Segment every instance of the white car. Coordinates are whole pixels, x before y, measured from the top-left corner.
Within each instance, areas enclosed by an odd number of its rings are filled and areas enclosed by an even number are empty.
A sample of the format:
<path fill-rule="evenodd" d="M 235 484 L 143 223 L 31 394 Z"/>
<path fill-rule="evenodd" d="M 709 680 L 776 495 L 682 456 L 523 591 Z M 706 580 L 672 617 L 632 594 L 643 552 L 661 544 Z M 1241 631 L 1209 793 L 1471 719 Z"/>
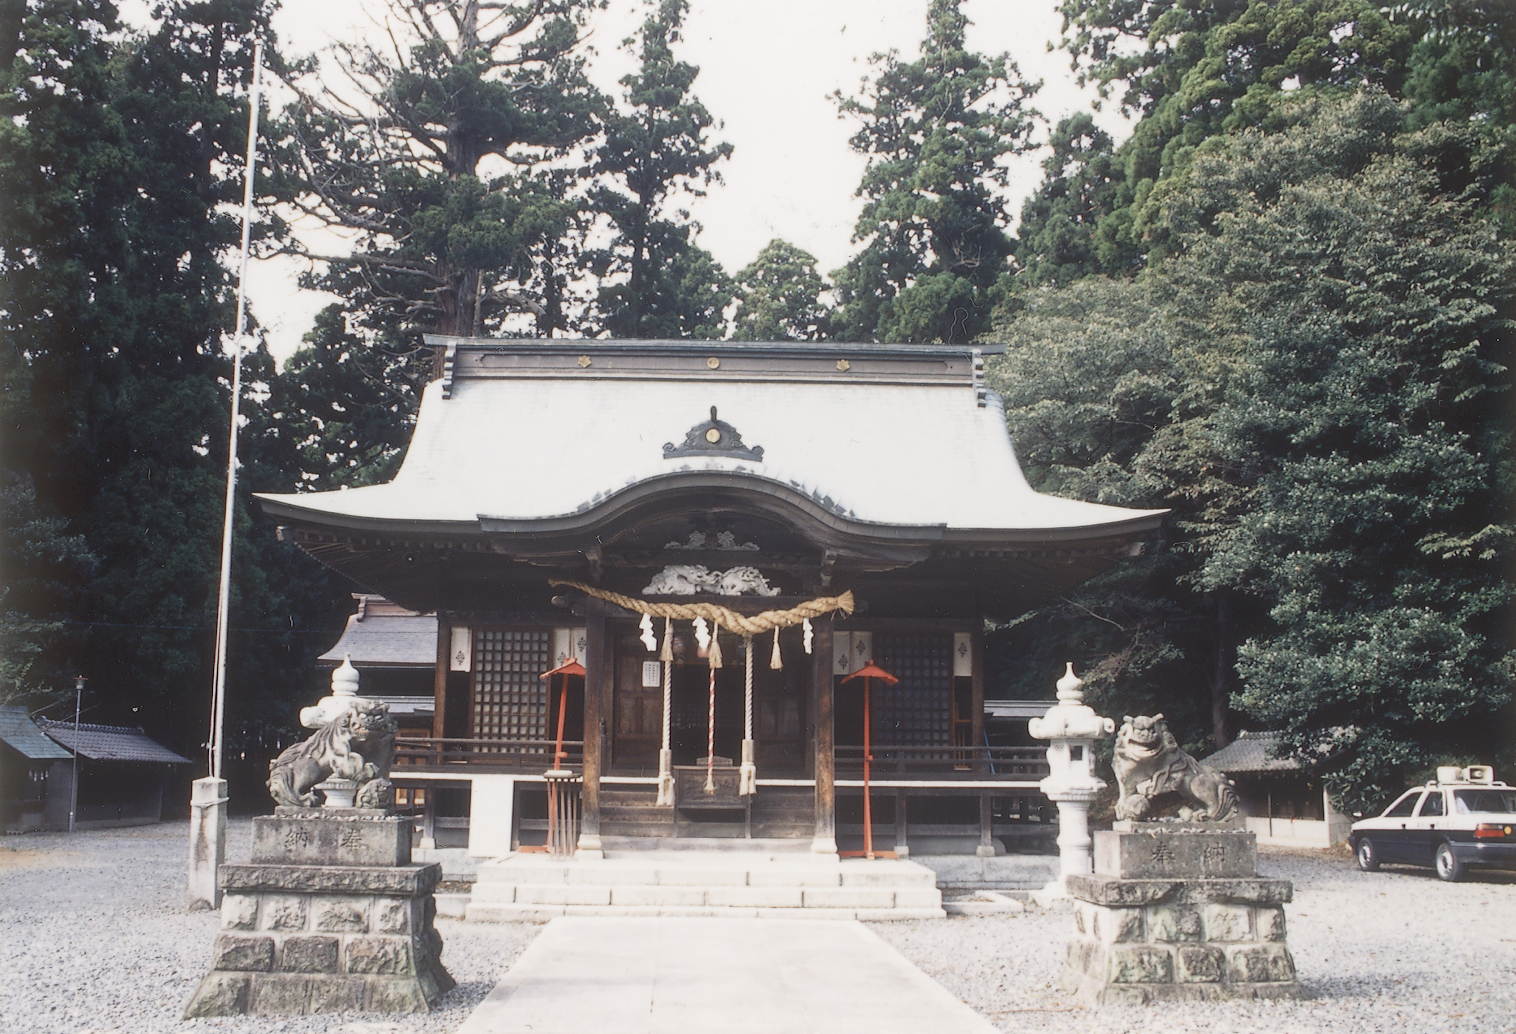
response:
<path fill-rule="evenodd" d="M 1490 766 L 1438 767 L 1436 780 L 1403 793 L 1379 816 L 1354 823 L 1348 839 L 1361 870 L 1373 872 L 1384 862 L 1432 866 L 1441 880 L 1457 881 L 1469 866 L 1516 869 L 1516 788 L 1494 780 Z"/>

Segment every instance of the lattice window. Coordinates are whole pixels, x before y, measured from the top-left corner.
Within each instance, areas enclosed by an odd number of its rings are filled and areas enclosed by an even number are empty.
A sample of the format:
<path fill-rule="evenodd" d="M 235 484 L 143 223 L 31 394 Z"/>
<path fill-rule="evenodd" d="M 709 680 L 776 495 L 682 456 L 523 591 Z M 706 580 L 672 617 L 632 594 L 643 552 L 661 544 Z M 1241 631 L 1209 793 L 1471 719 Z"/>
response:
<path fill-rule="evenodd" d="M 876 685 L 873 705 L 875 709 L 875 743 L 883 745 L 922 746 L 951 745 L 951 697 L 953 685 L 952 635 L 892 635 L 875 632 L 874 643 L 877 663 L 901 681 L 892 686 Z"/>
<path fill-rule="evenodd" d="M 547 683 L 539 677 L 551 668 L 552 630 L 476 629 L 473 636 L 472 695 L 472 725 L 474 738 L 508 740 L 545 739 L 547 732 Z"/>

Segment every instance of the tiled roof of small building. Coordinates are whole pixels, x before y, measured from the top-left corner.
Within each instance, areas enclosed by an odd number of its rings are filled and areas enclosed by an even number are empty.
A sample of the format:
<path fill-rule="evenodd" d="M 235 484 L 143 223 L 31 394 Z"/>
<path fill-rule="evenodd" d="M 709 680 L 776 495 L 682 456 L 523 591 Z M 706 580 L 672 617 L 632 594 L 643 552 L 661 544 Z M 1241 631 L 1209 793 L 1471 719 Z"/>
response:
<path fill-rule="evenodd" d="M 433 668 L 436 663 L 438 646 L 436 614 L 415 614 L 385 602 L 389 610 L 378 610 L 372 607 L 348 617 L 345 629 L 335 645 L 317 658 L 317 664 L 338 665 L 347 655 L 356 668 Z"/>
<path fill-rule="evenodd" d="M 1299 763 L 1293 758 L 1275 758 L 1270 756 L 1270 751 L 1277 741 L 1277 734 L 1268 731 L 1258 732 L 1243 731 L 1232 743 L 1202 760 L 1205 765 L 1222 772 L 1248 773 L 1270 771 L 1298 771 Z"/>
<path fill-rule="evenodd" d="M 0 705 L 0 740 L 30 760 L 68 759 L 73 755 L 43 734 L 24 706 L 18 705 Z"/>
<path fill-rule="evenodd" d="M 89 759 L 167 764 L 192 764 L 190 760 L 179 755 L 148 737 L 141 728 L 123 727 L 89 724 L 81 724 L 76 727 L 73 722 L 39 719 L 37 725 L 53 740 Z"/>

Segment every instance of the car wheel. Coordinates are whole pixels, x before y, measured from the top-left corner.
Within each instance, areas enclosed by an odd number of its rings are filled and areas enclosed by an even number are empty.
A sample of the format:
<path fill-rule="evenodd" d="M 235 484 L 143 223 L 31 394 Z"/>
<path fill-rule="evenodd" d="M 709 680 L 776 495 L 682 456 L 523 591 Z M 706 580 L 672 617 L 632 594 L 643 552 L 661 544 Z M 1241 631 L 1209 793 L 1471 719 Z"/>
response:
<path fill-rule="evenodd" d="M 1434 856 L 1434 862 L 1436 873 L 1440 879 L 1450 882 L 1458 881 L 1462 877 L 1464 870 L 1464 865 L 1458 858 L 1450 843 L 1444 841 L 1437 846 Z"/>
<path fill-rule="evenodd" d="M 1378 870 L 1380 863 L 1378 852 L 1371 839 L 1363 838 L 1359 840 L 1355 853 L 1357 862 L 1360 869 L 1367 872 L 1372 872 Z"/>

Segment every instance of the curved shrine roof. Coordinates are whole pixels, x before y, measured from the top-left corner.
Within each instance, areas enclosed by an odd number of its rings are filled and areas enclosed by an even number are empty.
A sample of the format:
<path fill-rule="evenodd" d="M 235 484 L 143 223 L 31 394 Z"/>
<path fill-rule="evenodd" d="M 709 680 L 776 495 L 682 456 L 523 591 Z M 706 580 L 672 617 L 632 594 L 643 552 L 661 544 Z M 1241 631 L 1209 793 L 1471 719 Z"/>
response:
<path fill-rule="evenodd" d="M 404 465 L 388 484 L 324 493 L 260 496 L 271 513 L 321 524 L 453 531 L 487 522 L 496 531 L 529 533 L 534 526 L 571 526 L 627 496 L 710 483 L 805 500 L 844 524 L 986 532 L 992 537 L 1063 530 L 1080 537 L 1129 535 L 1156 529 L 1164 510 L 1135 510 L 1041 495 L 1027 485 L 1010 440 L 999 399 L 983 387 L 981 351 L 966 347 L 428 338 L 447 347 L 446 374 L 427 387 Z"/>

